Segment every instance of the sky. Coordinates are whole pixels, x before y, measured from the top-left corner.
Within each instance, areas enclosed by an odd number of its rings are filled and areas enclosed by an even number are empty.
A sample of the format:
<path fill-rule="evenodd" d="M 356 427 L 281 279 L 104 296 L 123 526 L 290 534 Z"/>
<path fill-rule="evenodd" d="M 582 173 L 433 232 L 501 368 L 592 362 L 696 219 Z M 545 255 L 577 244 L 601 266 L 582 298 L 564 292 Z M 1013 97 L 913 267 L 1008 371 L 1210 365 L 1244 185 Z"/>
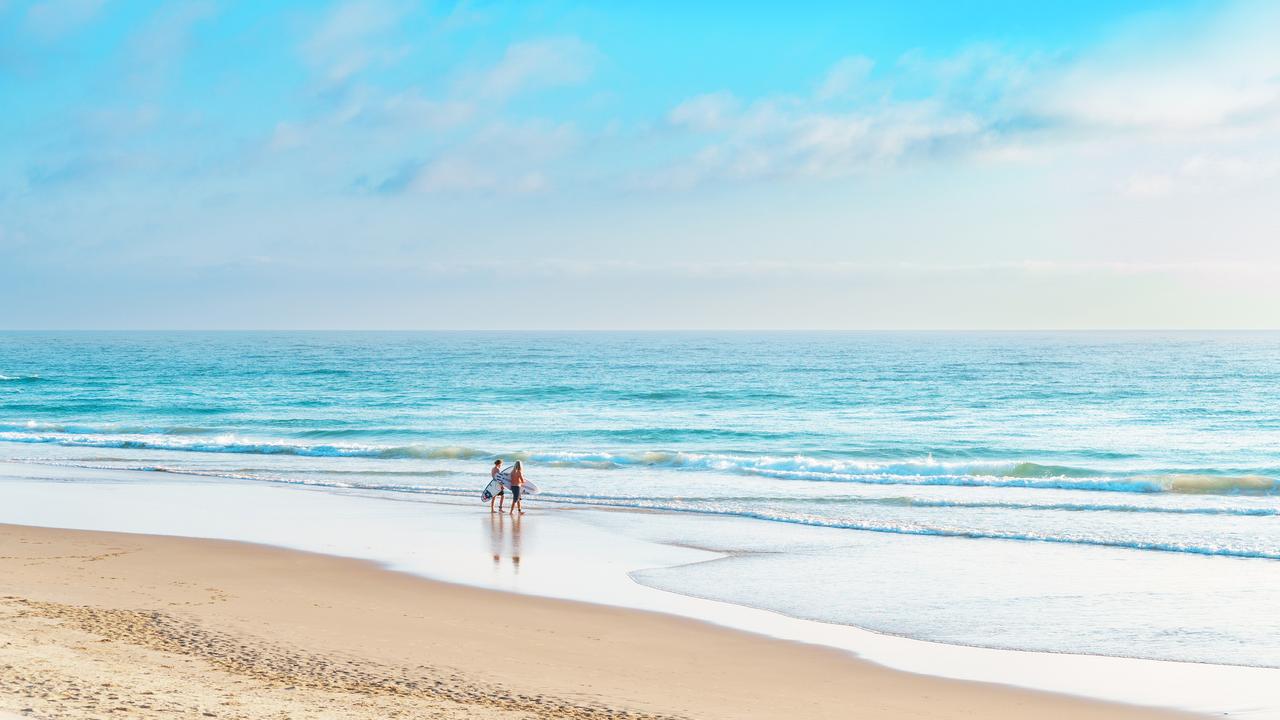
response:
<path fill-rule="evenodd" d="M 1182 1 L 869 0 L 862 2 L 419 2 L 384 0 L 274 2 L 102 0 L 0 1 L 0 329 L 751 329 L 1280 328 L 1280 2 Z"/>

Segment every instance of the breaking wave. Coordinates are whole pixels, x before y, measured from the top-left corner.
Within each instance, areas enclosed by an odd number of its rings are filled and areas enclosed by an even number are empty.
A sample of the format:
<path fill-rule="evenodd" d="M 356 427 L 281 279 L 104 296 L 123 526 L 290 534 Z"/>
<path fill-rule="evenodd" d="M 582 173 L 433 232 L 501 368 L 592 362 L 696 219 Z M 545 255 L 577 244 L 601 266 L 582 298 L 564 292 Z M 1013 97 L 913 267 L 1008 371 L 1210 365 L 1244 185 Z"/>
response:
<path fill-rule="evenodd" d="M 624 452 L 529 451 L 501 452 L 458 445 L 389 444 L 325 441 L 318 439 L 256 439 L 231 433 L 209 434 L 209 428 L 177 426 L 155 430 L 139 427 L 86 427 L 31 422 L 19 425 L 0 425 L 0 441 L 112 449 L 402 460 L 473 460 L 503 458 L 560 467 L 606 471 L 640 468 L 657 468 L 767 477 L 777 480 L 881 485 L 987 487 L 1098 491 L 1102 492 L 1240 495 L 1280 495 L 1280 479 L 1257 474 L 1235 475 L 1193 471 L 1164 473 L 1107 471 L 1024 461 L 992 460 L 941 461 L 930 457 L 911 460 L 875 461 L 796 455 L 761 455 L 667 451 L 663 450 Z"/>

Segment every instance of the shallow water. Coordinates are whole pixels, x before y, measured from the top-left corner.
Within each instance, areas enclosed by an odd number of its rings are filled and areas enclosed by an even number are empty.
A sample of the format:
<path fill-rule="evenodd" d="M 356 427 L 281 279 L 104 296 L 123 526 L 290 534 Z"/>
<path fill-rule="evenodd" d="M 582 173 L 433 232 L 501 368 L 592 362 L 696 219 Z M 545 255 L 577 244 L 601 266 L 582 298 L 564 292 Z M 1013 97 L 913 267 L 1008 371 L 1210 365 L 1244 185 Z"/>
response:
<path fill-rule="evenodd" d="M 732 552 L 733 558 L 636 574 L 637 580 L 662 588 L 921 638 L 980 645 L 1280 667 L 1280 522 L 1280 334 L 932 334 L 12 333 L 0 335 L 0 459 L 225 476 L 254 481 L 456 495 L 478 494 L 490 458 L 525 459 L 548 500 L 678 511 L 659 540 Z"/>

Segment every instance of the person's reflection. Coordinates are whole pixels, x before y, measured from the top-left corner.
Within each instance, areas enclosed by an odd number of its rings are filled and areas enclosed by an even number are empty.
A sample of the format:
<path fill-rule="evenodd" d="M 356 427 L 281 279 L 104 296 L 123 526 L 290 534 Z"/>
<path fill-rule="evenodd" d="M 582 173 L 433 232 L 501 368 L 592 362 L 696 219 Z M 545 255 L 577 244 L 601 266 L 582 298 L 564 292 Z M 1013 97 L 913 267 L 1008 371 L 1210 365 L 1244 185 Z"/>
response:
<path fill-rule="evenodd" d="M 489 515 L 489 533 L 490 553 L 495 571 L 500 567 L 504 550 L 508 552 L 514 572 L 518 573 L 520 567 L 522 547 L 521 534 L 521 516 L 510 516 L 510 530 L 508 535 L 508 516 L 498 513 Z"/>
<path fill-rule="evenodd" d="M 491 513 L 490 518 L 489 534 L 490 540 L 490 548 L 495 569 L 500 566 L 505 521 L 504 516 L 500 513 L 495 514 Z"/>
<path fill-rule="evenodd" d="M 512 522 L 511 547 L 511 558 L 514 572 L 518 573 L 521 559 L 521 515 L 512 515 Z"/>

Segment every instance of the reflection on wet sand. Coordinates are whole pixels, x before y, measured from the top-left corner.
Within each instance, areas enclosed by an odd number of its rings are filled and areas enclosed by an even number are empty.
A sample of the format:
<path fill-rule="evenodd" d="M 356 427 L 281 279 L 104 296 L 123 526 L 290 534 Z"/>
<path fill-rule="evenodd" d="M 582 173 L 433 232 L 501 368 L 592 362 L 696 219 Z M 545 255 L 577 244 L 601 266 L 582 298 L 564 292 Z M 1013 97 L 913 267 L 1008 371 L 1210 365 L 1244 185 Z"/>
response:
<path fill-rule="evenodd" d="M 521 556 L 521 516 L 508 516 L 501 513 L 491 513 L 489 517 L 489 533 L 490 551 L 495 569 L 500 567 L 503 555 L 506 554 L 510 559 L 512 567 L 515 572 L 519 571 Z"/>

